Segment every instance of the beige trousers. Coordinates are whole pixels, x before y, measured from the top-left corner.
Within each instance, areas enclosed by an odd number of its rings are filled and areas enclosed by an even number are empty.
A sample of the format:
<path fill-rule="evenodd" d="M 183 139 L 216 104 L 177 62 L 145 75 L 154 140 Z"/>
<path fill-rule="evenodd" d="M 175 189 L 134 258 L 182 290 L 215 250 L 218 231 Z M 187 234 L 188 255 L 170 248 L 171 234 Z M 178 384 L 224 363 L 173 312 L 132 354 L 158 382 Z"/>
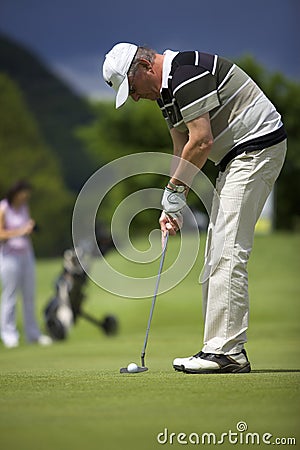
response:
<path fill-rule="evenodd" d="M 276 145 L 262 150 L 240 155 L 230 162 L 224 172 L 220 173 L 216 183 L 216 190 L 212 208 L 206 246 L 205 261 L 206 281 L 203 282 L 203 310 L 205 326 L 204 333 L 204 346 L 202 351 L 206 353 L 217 353 L 232 354 L 239 353 L 247 340 L 246 331 L 248 327 L 249 307 L 247 265 L 253 243 L 255 225 L 260 215 L 264 205 L 282 168 L 286 152 L 286 140 Z"/>

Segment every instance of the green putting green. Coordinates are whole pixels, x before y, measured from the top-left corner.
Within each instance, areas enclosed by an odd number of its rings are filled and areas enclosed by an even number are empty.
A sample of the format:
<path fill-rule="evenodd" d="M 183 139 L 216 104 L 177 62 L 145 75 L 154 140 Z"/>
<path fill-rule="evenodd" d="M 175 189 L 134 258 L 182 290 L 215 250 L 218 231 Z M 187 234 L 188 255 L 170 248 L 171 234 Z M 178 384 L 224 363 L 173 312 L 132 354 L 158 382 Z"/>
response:
<path fill-rule="evenodd" d="M 100 317 L 107 313 L 114 313 L 120 321 L 120 333 L 109 339 L 97 328 L 81 319 L 71 331 L 68 340 L 46 348 L 27 344 L 22 340 L 19 348 L 8 350 L 0 345 L 0 448 L 4 450 L 98 450 L 174 448 L 218 445 L 222 448 L 264 446 L 268 443 L 286 445 L 300 442 L 299 423 L 300 404 L 299 391 L 300 366 L 299 325 L 299 299 L 300 235 L 279 233 L 267 236 L 257 236 L 249 266 L 251 316 L 247 348 L 253 370 L 251 374 L 205 375 L 186 375 L 172 370 L 172 358 L 179 356 L 187 356 L 200 350 L 202 342 L 201 289 L 198 283 L 201 257 L 187 277 L 172 290 L 157 298 L 145 361 L 150 371 L 139 374 L 119 374 L 119 369 L 131 362 L 139 363 L 151 299 L 135 300 L 120 298 L 112 295 L 90 282 L 87 287 L 86 311 Z M 41 311 L 53 293 L 52 284 L 61 267 L 61 260 L 41 260 L 37 266 L 38 313 L 42 324 Z M 113 252 L 107 257 L 111 264 L 137 276 L 147 273 L 146 265 L 136 264 L 131 268 Z M 177 247 L 178 240 L 170 239 L 168 254 L 169 259 Z M 151 266 L 151 274 L 155 275 L 160 261 L 156 260 Z M 101 262 L 94 263 L 94 270 L 101 270 Z M 20 306 L 18 314 L 21 328 Z M 147 247 L 146 241 L 139 244 Z"/>

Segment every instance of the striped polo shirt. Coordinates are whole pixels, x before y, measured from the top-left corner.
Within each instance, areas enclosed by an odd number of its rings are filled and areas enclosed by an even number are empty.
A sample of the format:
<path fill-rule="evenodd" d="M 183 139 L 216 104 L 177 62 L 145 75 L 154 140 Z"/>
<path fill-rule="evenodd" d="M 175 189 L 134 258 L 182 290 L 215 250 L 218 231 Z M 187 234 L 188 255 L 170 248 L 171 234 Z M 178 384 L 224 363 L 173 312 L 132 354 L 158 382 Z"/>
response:
<path fill-rule="evenodd" d="M 232 62 L 222 57 L 197 51 L 179 52 L 174 52 L 167 50 L 164 57 L 161 98 L 157 101 L 170 129 L 175 128 L 183 132 L 188 131 L 186 123 L 204 114 L 209 113 L 212 132 L 214 140 L 209 159 L 218 164 L 231 149 L 241 147 L 256 149 L 268 147 L 286 138 L 280 115 L 272 104 L 262 91 L 246 73 Z"/>

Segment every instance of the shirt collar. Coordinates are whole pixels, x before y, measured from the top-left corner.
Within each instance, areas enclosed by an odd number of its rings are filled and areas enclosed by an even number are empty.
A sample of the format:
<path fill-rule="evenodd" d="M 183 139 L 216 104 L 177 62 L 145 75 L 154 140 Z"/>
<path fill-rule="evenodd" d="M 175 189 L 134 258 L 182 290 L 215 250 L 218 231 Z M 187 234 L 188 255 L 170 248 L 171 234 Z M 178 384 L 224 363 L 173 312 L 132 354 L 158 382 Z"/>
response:
<path fill-rule="evenodd" d="M 168 77 L 171 70 L 171 65 L 174 58 L 179 52 L 177 51 L 166 50 L 164 53 L 164 57 L 162 75 L 162 83 L 161 90 L 164 88 L 168 88 Z"/>

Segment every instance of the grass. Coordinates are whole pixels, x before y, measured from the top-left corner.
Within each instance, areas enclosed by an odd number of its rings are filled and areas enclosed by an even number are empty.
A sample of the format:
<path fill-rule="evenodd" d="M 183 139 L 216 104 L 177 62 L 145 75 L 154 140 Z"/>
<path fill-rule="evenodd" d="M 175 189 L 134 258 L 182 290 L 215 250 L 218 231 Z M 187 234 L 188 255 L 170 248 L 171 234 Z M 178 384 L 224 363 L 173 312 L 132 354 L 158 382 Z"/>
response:
<path fill-rule="evenodd" d="M 200 287 L 197 283 L 201 258 L 187 277 L 176 287 L 158 298 L 153 320 L 147 354 L 147 364 L 150 370 L 143 374 L 119 375 L 119 368 L 132 360 L 138 363 L 150 306 L 150 299 L 132 300 L 116 297 L 89 283 L 87 293 L 86 311 L 101 317 L 107 312 L 116 314 L 120 321 L 120 334 L 113 338 L 107 338 L 93 326 L 82 320 L 73 328 L 67 341 L 45 348 L 21 343 L 19 348 L 11 350 L 0 347 L 0 448 L 7 450 L 94 450 L 139 449 L 150 450 L 161 447 L 155 437 L 167 427 L 169 433 L 214 433 L 219 437 L 230 430 L 236 432 L 236 425 L 240 420 L 247 423 L 249 432 L 272 433 L 271 443 L 276 437 L 295 437 L 300 443 L 299 422 L 299 378 L 300 374 L 299 325 L 299 235 L 276 234 L 269 236 L 257 236 L 249 266 L 251 307 L 251 317 L 247 348 L 254 371 L 244 375 L 186 375 L 172 371 L 171 364 L 173 357 L 188 355 L 199 350 L 202 343 L 201 300 Z M 38 262 L 38 304 L 39 314 L 53 291 L 52 284 L 62 265 L 60 260 Z M 145 272 L 145 266 L 126 264 L 126 270 L 138 276 Z M 108 257 L 111 264 L 121 269 L 124 261 L 113 253 Z M 169 247 L 167 265 L 178 243 L 173 239 Z M 157 260 L 148 270 L 154 274 L 158 266 Z M 175 442 L 164 447 L 179 448 L 183 446 Z M 95 270 L 101 270 L 101 264 L 96 263 Z M 232 448 L 227 442 L 221 448 Z"/>

